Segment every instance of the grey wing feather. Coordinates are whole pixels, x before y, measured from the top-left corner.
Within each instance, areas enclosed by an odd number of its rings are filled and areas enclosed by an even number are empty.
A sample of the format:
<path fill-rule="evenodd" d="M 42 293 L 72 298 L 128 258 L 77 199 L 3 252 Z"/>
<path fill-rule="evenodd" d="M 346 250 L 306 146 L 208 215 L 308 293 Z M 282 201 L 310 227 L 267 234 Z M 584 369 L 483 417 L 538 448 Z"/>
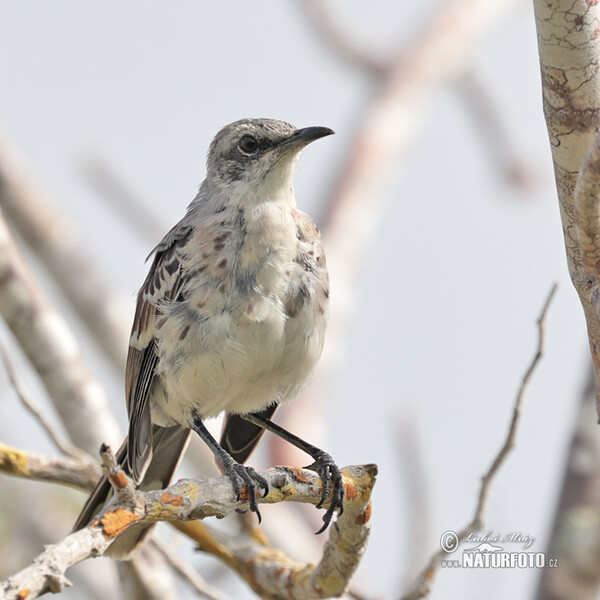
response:
<path fill-rule="evenodd" d="M 155 350 L 155 341 L 153 340 L 142 352 L 131 347 L 129 353 L 135 363 L 138 375 L 133 390 L 131 406 L 131 411 L 129 415 L 129 430 L 127 455 L 132 477 L 137 485 L 139 484 L 152 457 L 152 425 L 148 398 L 158 357 Z"/>
<path fill-rule="evenodd" d="M 126 391 L 129 420 L 128 450 L 127 455 L 131 474 L 136 484 L 142 480 L 152 458 L 152 428 L 150 406 L 148 401 L 154 378 L 158 357 L 154 335 L 157 319 L 162 315 L 161 302 L 178 298 L 182 282 L 180 259 L 182 250 L 191 234 L 191 226 L 180 222 L 165 237 L 154 250 L 155 254 L 152 266 L 138 294 L 137 306 L 132 330 L 126 368 Z"/>

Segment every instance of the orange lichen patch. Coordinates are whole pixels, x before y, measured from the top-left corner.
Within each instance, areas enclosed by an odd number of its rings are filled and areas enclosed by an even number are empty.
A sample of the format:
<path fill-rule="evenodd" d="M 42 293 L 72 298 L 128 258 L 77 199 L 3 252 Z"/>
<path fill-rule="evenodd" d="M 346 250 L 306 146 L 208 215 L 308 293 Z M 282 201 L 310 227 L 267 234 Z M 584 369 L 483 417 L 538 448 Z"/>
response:
<path fill-rule="evenodd" d="M 160 497 L 161 501 L 165 504 L 168 504 L 176 506 L 184 506 L 184 499 L 180 496 L 171 495 L 168 491 L 163 493 Z"/>
<path fill-rule="evenodd" d="M 122 508 L 118 508 L 114 511 L 107 512 L 100 520 L 104 533 L 107 538 L 111 538 L 116 537 L 126 529 L 129 524 L 139 520 L 139 517 L 131 511 Z M 94 521 L 90 527 L 92 527 L 98 523 L 98 521 Z"/>
<path fill-rule="evenodd" d="M 372 508 L 372 503 L 370 502 L 363 513 L 357 517 L 355 521 L 357 525 L 364 525 L 370 520 Z"/>
<path fill-rule="evenodd" d="M 24 588 L 18 592 L 17 597 L 18 600 L 24 600 L 28 597 L 30 593 L 30 589 L 28 588 Z"/>
<path fill-rule="evenodd" d="M 287 467 L 294 475 L 295 479 L 300 482 L 303 483 L 307 483 L 308 480 L 302 470 L 296 467 Z"/>
<path fill-rule="evenodd" d="M 250 500 L 249 492 L 248 491 L 247 486 L 244 486 L 241 491 L 239 499 L 241 502 L 248 503 Z"/>
<path fill-rule="evenodd" d="M 345 493 L 347 500 L 353 500 L 357 497 L 358 493 L 357 489 L 351 481 L 349 481 L 346 485 L 345 489 Z"/>
<path fill-rule="evenodd" d="M 119 489 L 124 489 L 127 485 L 127 479 L 125 473 L 122 471 L 118 472 L 118 473 L 110 475 L 109 478 L 111 484 Z"/>

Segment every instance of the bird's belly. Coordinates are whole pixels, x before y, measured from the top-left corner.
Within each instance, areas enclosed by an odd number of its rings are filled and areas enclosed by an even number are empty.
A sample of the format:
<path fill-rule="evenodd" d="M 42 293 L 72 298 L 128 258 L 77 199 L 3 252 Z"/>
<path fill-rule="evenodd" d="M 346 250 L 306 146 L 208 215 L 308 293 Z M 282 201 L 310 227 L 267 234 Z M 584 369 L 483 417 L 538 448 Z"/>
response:
<path fill-rule="evenodd" d="M 282 367 L 288 363 L 289 338 L 286 345 L 286 316 L 282 311 L 273 309 L 261 320 L 252 317 L 240 318 L 225 312 L 194 323 L 182 337 L 183 327 L 175 324 L 172 331 L 164 331 L 162 336 L 168 336 L 177 343 L 159 344 L 159 361 L 158 370 L 160 384 L 152 396 L 153 422 L 166 425 L 174 423 L 190 425 L 195 413 L 203 418 L 214 417 L 224 410 L 235 413 L 246 413 L 260 410 L 273 402 L 282 400 L 289 387 L 289 373 Z M 295 350 L 295 361 L 304 362 L 303 357 Z M 304 379 L 304 369 L 300 369 L 297 374 Z"/>

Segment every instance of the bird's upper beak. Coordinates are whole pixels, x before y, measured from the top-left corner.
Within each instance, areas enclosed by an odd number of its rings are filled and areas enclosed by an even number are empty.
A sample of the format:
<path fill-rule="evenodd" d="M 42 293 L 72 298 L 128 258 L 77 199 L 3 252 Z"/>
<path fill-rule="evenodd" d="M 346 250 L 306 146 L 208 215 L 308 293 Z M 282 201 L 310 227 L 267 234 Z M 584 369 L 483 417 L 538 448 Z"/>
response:
<path fill-rule="evenodd" d="M 331 128 L 317 126 L 316 126 L 299 129 L 293 132 L 291 136 L 285 139 L 276 146 L 276 148 L 285 151 L 295 149 L 299 149 L 316 140 L 323 137 L 334 134 L 334 132 Z"/>

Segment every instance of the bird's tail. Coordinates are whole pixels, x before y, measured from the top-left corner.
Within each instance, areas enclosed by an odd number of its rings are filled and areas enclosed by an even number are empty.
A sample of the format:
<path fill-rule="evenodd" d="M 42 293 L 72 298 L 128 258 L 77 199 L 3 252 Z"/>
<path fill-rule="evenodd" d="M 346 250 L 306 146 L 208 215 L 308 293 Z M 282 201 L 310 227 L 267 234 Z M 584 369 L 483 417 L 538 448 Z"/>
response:
<path fill-rule="evenodd" d="M 139 487 L 143 491 L 162 489 L 170 484 L 173 474 L 179 463 L 189 440 L 190 430 L 182 427 L 172 427 L 168 428 L 153 426 L 152 442 L 153 450 L 153 456 L 152 461 Z M 130 558 L 132 553 L 141 545 L 153 526 L 146 524 L 131 526 L 112 543 L 104 555 L 123 560 Z M 101 509 L 112 495 L 112 487 L 104 475 L 91 494 L 83 508 L 72 530 L 78 530 L 86 526 Z M 119 464 L 129 475 L 129 468 L 127 458 L 127 438 L 115 456 Z"/>
<path fill-rule="evenodd" d="M 223 423 L 220 443 L 221 447 L 233 457 L 238 463 L 243 464 L 254 450 L 266 430 L 258 426 L 247 421 L 240 415 L 228 413 Z M 257 414 L 270 419 L 279 405 L 273 404 Z"/>

